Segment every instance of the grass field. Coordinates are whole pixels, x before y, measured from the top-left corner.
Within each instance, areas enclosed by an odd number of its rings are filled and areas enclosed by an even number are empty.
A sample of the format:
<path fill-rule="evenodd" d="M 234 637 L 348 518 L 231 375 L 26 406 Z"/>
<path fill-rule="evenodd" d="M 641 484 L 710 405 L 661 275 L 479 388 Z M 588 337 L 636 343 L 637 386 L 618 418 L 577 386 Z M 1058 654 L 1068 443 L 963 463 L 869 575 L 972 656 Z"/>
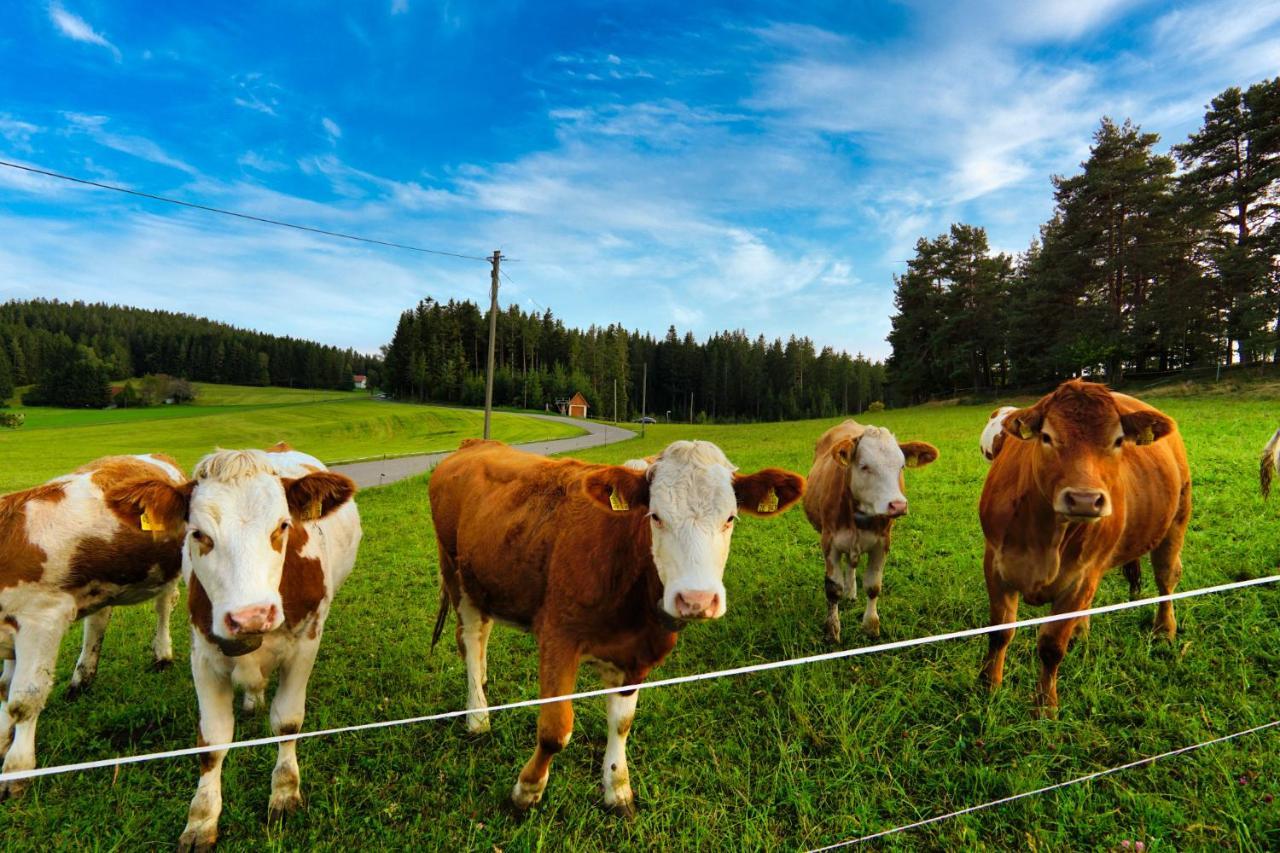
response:
<path fill-rule="evenodd" d="M 1180 602 L 1178 641 L 1172 647 L 1147 638 L 1152 612 L 1139 610 L 1096 617 L 1089 638 L 1073 647 L 1062 667 L 1060 720 L 1033 720 L 1034 632 L 1021 631 L 1010 650 L 1004 688 L 991 698 L 974 686 L 982 638 L 642 693 L 628 757 L 641 812 L 631 823 L 610 817 L 600 809 L 599 765 L 605 742 L 602 702 L 579 703 L 574 742 L 556 759 L 544 802 L 522 821 L 503 808 L 515 776 L 534 746 L 536 711 L 495 713 L 491 735 L 468 739 L 458 721 L 305 741 L 299 748 L 307 808 L 278 830 L 264 826 L 273 748 L 233 752 L 224 770 L 223 844 L 230 850 L 338 848 L 471 850 L 798 849 L 829 843 L 1059 781 L 1272 720 L 1280 716 L 1280 590 L 1264 587 Z M 894 837 L 883 847 L 904 850 L 1119 850 L 1125 840 L 1145 842 L 1147 850 L 1280 849 L 1280 732 L 1272 731 Z M 309 694 L 307 729 L 457 709 L 464 705 L 464 667 L 449 643 L 427 650 L 439 587 L 423 479 L 362 493 L 365 540 L 358 567 L 335 604 Z M 989 408 L 951 407 L 887 412 L 868 419 L 940 446 L 940 462 L 907 475 L 913 513 L 896 528 L 880 609 L 885 641 L 985 624 L 986 604 L 975 506 L 986 468 L 975 445 Z M 1184 556 L 1183 589 L 1273 573 L 1280 555 L 1280 506 L 1257 497 L 1256 457 L 1280 417 L 1274 402 L 1189 397 L 1154 401 L 1179 420 L 1190 450 L 1196 506 Z M 798 510 L 775 521 L 747 519 L 739 527 L 726 574 L 730 608 L 723 621 L 689 628 L 657 678 L 824 651 L 822 571 L 815 535 Z M 72 704 L 56 696 L 41 719 L 39 761 L 50 764 L 189 745 L 197 722 L 194 697 L 184 665 L 162 674 L 145 673 L 152 616 L 146 607 L 120 610 L 108 636 L 94 692 Z M 0 836 L 11 846 L 129 849 L 175 842 L 197 777 L 197 761 L 186 759 L 37 781 L 24 800 L 0 805 Z M 824 422 L 735 427 L 655 426 L 646 438 L 586 453 L 611 462 L 655 451 L 677 437 L 715 440 L 743 470 L 777 464 L 805 472 Z M 499 626 L 491 640 L 489 699 L 495 703 L 536 696 L 536 658 L 530 637 Z M 1125 600 L 1128 592 L 1118 572 L 1103 581 L 1097 603 Z M 238 737 L 267 734 L 265 719 L 241 717 Z M 856 612 L 845 618 L 845 645 L 862 645 Z M 65 686 L 76 651 L 66 642 L 58 680 Z M 179 661 L 186 659 L 187 637 L 178 630 Z M 1155 594 L 1146 562 L 1143 590 Z"/>
<path fill-rule="evenodd" d="M 120 410 L 74 410 L 34 407 L 16 409 L 27 414 L 26 424 L 18 430 L 0 432 L 0 493 L 35 485 L 105 454 L 161 452 L 175 456 L 186 468 L 215 447 L 266 447 L 282 439 L 330 463 L 363 457 L 429 452 L 454 448 L 462 438 L 481 435 L 483 414 L 473 410 L 400 404 L 374 400 L 363 393 L 200 384 L 197 404 Z M 557 423 L 494 413 L 493 436 L 513 443 L 578 435 L 578 429 Z"/>

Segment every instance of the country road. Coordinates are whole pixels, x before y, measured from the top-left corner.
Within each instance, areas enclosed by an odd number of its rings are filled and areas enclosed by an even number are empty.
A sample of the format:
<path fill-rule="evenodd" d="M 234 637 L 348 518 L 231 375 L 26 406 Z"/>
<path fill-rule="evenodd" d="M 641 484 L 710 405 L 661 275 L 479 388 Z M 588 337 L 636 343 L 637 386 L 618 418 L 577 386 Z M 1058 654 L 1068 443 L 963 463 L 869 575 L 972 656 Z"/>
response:
<path fill-rule="evenodd" d="M 352 478 L 360 488 L 370 488 L 395 482 L 430 470 L 452 451 L 446 451 L 420 455 L 337 464 L 328 467 Z M 587 430 L 587 434 L 575 437 L 513 445 L 517 448 L 534 454 L 547 455 L 612 444 L 635 437 L 636 433 L 630 430 L 604 424 L 558 416 L 533 414 L 520 415 L 568 424 Z"/>

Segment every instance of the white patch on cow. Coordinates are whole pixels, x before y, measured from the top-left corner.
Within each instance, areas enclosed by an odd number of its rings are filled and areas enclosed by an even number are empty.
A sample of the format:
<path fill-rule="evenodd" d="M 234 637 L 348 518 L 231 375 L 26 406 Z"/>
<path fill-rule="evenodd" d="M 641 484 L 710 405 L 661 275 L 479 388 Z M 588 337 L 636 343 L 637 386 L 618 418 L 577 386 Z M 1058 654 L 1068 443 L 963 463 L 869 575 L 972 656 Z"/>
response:
<path fill-rule="evenodd" d="M 734 467 L 718 447 L 706 441 L 677 441 L 668 446 L 647 469 L 652 540 L 652 555 L 664 590 L 662 608 L 676 619 L 689 617 L 677 604 L 680 598 L 687 602 L 706 602 L 701 618 L 718 618 L 727 611 L 726 591 L 722 579 L 738 508 L 733 483 Z"/>
<path fill-rule="evenodd" d="M 132 457 L 144 462 L 155 466 L 159 468 L 172 479 L 178 482 L 182 482 L 185 478 L 182 472 L 169 462 L 153 454 L 140 454 Z"/>
<path fill-rule="evenodd" d="M 980 448 L 985 459 L 990 462 L 995 458 L 995 438 L 1003 432 L 1005 418 L 1012 412 L 1017 411 L 1017 407 L 1005 406 L 998 409 L 991 417 L 982 431 L 980 439 Z"/>
<path fill-rule="evenodd" d="M 905 456 L 892 433 L 884 427 L 868 427 L 856 444 L 855 453 L 849 464 L 849 489 L 858 511 L 870 516 L 886 516 L 892 514 L 890 504 L 901 503 L 905 508 L 906 498 L 901 489 L 901 476 L 906 464 Z"/>

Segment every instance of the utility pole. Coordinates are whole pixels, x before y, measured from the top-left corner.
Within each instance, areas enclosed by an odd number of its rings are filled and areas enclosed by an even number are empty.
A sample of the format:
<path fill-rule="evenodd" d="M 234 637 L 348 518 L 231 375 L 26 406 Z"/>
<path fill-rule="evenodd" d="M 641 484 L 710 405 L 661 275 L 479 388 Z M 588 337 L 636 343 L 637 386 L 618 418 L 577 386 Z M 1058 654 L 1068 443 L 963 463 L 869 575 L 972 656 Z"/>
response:
<path fill-rule="evenodd" d="M 491 420 L 494 371 L 497 309 L 501 254 L 500 250 L 495 250 L 492 255 L 491 286 L 491 299 L 489 315 L 489 332 L 483 437 L 489 440 L 491 431 Z"/>
<path fill-rule="evenodd" d="M 643 364 L 642 383 L 642 396 L 641 419 L 641 437 L 643 438 L 645 434 L 645 430 L 647 413 L 647 361 Z"/>
<path fill-rule="evenodd" d="M 690 393 L 689 414 L 689 423 L 692 424 L 694 420 L 693 413 L 694 392 L 691 389 Z"/>
<path fill-rule="evenodd" d="M 615 377 L 613 380 L 613 423 L 617 425 L 617 381 Z"/>

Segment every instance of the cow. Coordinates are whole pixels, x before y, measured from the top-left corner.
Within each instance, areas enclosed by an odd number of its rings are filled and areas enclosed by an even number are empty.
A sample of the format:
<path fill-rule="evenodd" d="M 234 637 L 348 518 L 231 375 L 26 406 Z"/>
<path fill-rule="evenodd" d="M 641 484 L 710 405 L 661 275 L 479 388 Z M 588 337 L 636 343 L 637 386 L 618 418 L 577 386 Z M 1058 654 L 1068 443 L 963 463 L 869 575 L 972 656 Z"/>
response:
<path fill-rule="evenodd" d="M 862 581 L 868 601 L 861 622 L 863 630 L 872 637 L 879 636 L 880 624 L 877 608 L 885 560 L 890 549 L 893 523 L 908 512 L 903 473 L 905 467 L 924 467 L 937 459 L 940 453 L 932 444 L 916 441 L 900 443 L 889 430 L 848 420 L 826 431 L 817 442 L 803 501 L 806 516 L 819 535 L 825 564 L 825 592 L 827 601 L 826 636 L 832 642 L 839 642 L 841 631 L 839 608 L 840 599 L 855 600 L 857 587 L 855 574 L 862 554 L 868 555 Z"/>
<path fill-rule="evenodd" d="M 154 479 L 177 491 L 187 481 L 173 460 L 159 455 L 107 456 L 37 487 L 0 497 L 0 659 L 5 660 L 0 678 L 0 751 L 5 753 L 3 773 L 18 772 L 35 768 L 35 730 L 51 689 L 58 651 L 64 634 L 75 620 L 84 618 L 84 643 L 71 680 L 70 696 L 87 688 L 96 674 L 102 640 L 113 607 L 155 599 L 158 622 L 152 646 L 157 667 L 168 666 L 174 657 L 168 629 L 180 566 L 181 522 L 171 527 L 156 525 L 158 507 L 118 498 L 119 490 L 140 479 Z M 27 785 L 25 779 L 0 783 L 0 799 L 20 794 Z"/>
<path fill-rule="evenodd" d="M 989 462 L 993 461 L 1000 451 L 1004 443 L 1004 432 L 1003 427 L 1004 417 L 1018 409 L 1013 406 L 1002 406 L 992 412 L 987 423 L 980 436 L 980 448 L 984 458 Z"/>
<path fill-rule="evenodd" d="M 185 489 L 158 478 L 133 484 L 126 497 L 139 504 L 160 507 L 157 521 L 172 529 L 185 521 L 186 533 L 181 551 L 181 572 L 187 588 L 192 643 L 191 666 L 200 712 L 196 744 L 202 746 L 229 743 L 234 737 L 234 689 L 243 688 L 247 710 L 262 707 L 266 682 L 278 667 L 279 683 L 270 707 L 271 730 L 277 737 L 301 731 L 307 687 L 334 595 L 352 570 L 362 534 L 353 481 L 327 469 L 315 458 L 280 444 L 270 450 L 219 450 L 199 460 Z M 179 842 L 180 849 L 206 849 L 215 843 L 221 806 L 221 768 L 227 750 L 200 753 L 200 779 Z M 281 741 L 271 783 L 269 817 L 274 821 L 302 804 L 295 741 Z"/>
<path fill-rule="evenodd" d="M 1270 494 L 1274 474 L 1280 471 L 1280 429 L 1277 429 L 1264 449 L 1260 461 L 1260 485 L 1262 496 L 1267 499 Z"/>
<path fill-rule="evenodd" d="M 1150 552 L 1159 593 L 1172 593 L 1182 573 L 1181 549 L 1191 511 L 1191 481 L 1182 439 L 1173 419 L 1137 399 L 1110 391 L 1106 386 L 1077 379 L 1067 381 L 1033 405 L 1007 415 L 1003 426 L 1008 440 L 987 474 L 978 509 L 985 540 L 984 571 L 989 598 L 991 626 L 1015 620 L 1020 596 L 1033 605 L 1051 603 L 1054 614 L 1089 608 L 1102 575 L 1112 566 L 1131 563 Z M 1087 633 L 1088 619 L 1073 618 L 1041 625 L 1038 642 L 1041 672 L 1036 693 L 1037 712 L 1052 717 L 1058 709 L 1057 672 L 1073 635 Z M 1013 630 L 991 632 L 980 678 L 993 690 L 1002 682 L 1004 658 Z M 1172 602 L 1161 602 L 1154 621 L 1154 634 L 1172 640 L 1177 632 Z"/>
<path fill-rule="evenodd" d="M 429 483 L 430 506 L 439 548 L 441 605 L 432 640 L 439 640 L 450 608 L 457 614 L 456 642 L 467 668 L 467 729 L 473 733 L 488 731 L 486 646 L 494 620 L 533 632 L 538 644 L 540 696 L 550 697 L 572 693 L 580 663 L 590 662 L 607 686 L 637 685 L 672 651 L 683 624 L 721 618 L 728 608 L 722 574 L 738 515 L 777 516 L 801 498 L 805 482 L 799 475 L 771 467 L 749 475 L 738 474 L 718 447 L 706 441 L 674 441 L 643 469 L 538 457 L 493 441 L 468 440 L 434 470 Z M 510 799 L 521 812 L 542 799 L 552 759 L 569 741 L 574 717 L 570 701 L 548 703 L 540 707 L 537 748 L 519 775 Z M 603 762 L 604 801 L 612 811 L 629 815 L 635 808 L 624 749 L 638 701 L 635 690 L 607 695 L 608 740 Z"/>

